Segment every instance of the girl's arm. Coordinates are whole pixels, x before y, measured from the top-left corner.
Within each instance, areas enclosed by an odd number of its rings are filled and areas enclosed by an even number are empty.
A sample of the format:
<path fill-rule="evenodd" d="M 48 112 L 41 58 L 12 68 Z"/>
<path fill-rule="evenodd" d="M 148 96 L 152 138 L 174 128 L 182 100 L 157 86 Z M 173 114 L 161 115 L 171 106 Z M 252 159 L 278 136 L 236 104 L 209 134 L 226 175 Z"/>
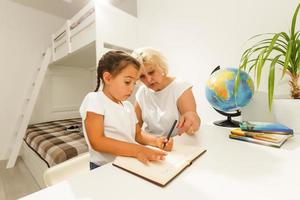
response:
<path fill-rule="evenodd" d="M 146 145 L 150 145 L 167 151 L 171 151 L 173 146 L 173 140 L 171 137 L 168 141 L 165 137 L 161 136 L 155 136 L 141 131 L 141 126 L 140 128 L 139 124 L 136 124 L 136 131 L 135 140 L 141 144 Z"/>
<path fill-rule="evenodd" d="M 135 110 L 138 121 L 138 122 L 136 126 L 136 131 L 135 140 L 141 144 L 146 145 L 150 145 L 156 147 L 158 147 L 157 141 L 157 137 L 154 136 L 147 133 L 143 133 L 141 132 L 141 128 L 143 124 L 142 115 L 142 111 L 138 103 L 136 101 L 135 106 Z"/>
<path fill-rule="evenodd" d="M 179 135 L 185 132 L 188 134 L 192 134 L 196 132 L 199 129 L 201 121 L 196 111 L 196 104 L 194 96 L 191 88 L 189 88 L 180 96 L 177 102 L 177 106 L 180 114 L 181 114 L 177 128 L 179 128 Z"/>
<path fill-rule="evenodd" d="M 136 131 L 135 140 L 139 143 L 144 145 L 148 145 L 160 148 L 171 152 L 173 144 L 173 139 L 171 138 L 168 142 L 165 137 L 158 137 L 141 131 L 141 128 L 143 124 L 142 116 L 142 112 L 140 107 L 138 103 L 136 101 L 135 106 L 135 110 L 138 121 L 137 125 L 136 126 Z"/>
<path fill-rule="evenodd" d="M 143 125 L 142 115 L 142 111 L 138 103 L 136 101 L 135 105 L 135 109 L 136 117 L 137 117 L 139 126 L 142 127 Z"/>
<path fill-rule="evenodd" d="M 90 143 L 93 149 L 100 152 L 110 153 L 110 154 L 123 156 L 134 157 L 142 162 L 146 163 L 149 161 L 154 161 L 163 160 L 166 153 L 161 151 L 150 149 L 140 145 L 121 141 L 111 138 L 105 136 L 104 131 L 104 116 L 91 112 L 87 112 L 86 120 L 84 121 L 87 134 Z"/>

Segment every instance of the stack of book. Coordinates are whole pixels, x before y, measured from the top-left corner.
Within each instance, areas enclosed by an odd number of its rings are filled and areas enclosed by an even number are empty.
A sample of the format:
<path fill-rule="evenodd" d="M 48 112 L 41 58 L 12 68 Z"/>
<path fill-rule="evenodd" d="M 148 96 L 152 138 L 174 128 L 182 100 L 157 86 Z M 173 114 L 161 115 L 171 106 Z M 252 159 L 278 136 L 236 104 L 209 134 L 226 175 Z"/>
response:
<path fill-rule="evenodd" d="M 231 130 L 231 134 L 228 136 L 232 139 L 235 139 L 253 143 L 280 148 L 284 143 L 287 139 L 293 136 L 293 129 L 287 127 L 281 124 L 277 123 L 256 122 L 252 122 L 244 121 L 240 123 L 240 128 L 238 128 Z"/>

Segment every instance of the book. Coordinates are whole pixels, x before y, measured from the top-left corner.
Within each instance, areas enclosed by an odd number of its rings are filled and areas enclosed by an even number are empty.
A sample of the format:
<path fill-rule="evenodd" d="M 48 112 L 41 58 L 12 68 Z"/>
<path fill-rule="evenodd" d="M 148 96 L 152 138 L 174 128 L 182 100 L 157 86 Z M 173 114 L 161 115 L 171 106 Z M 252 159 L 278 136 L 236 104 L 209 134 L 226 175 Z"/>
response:
<path fill-rule="evenodd" d="M 284 139 L 288 137 L 286 135 L 278 134 L 267 133 L 259 132 L 254 132 L 241 130 L 240 128 L 236 128 L 231 130 L 231 134 L 237 135 L 239 136 L 250 137 L 255 139 L 267 141 L 277 143 L 279 143 Z"/>
<path fill-rule="evenodd" d="M 284 125 L 278 123 L 262 122 L 256 122 L 242 121 L 240 124 L 240 126 L 241 130 L 255 132 L 260 132 L 278 134 L 293 134 L 293 129 L 290 128 Z"/>
<path fill-rule="evenodd" d="M 231 133 L 229 136 L 229 138 L 243 141 L 268 146 L 280 148 L 288 139 L 289 138 L 293 136 L 294 135 L 289 135 L 271 134 L 261 134 L 260 136 L 254 135 L 249 136 L 244 135 L 244 136 L 236 132 L 235 133 Z M 272 137 L 267 137 L 267 136 L 271 136 Z"/>
<path fill-rule="evenodd" d="M 160 186 L 165 186 L 186 168 L 191 165 L 194 160 L 202 155 L 206 150 L 198 146 L 192 146 L 182 145 L 176 144 L 178 145 L 174 145 L 173 150 L 167 154 L 164 161 L 154 162 L 149 162 L 148 164 L 144 164 L 136 159 L 137 158 L 117 156 L 113 162 L 113 166 L 115 166 L 124 170 L 140 177 L 144 179 Z"/>

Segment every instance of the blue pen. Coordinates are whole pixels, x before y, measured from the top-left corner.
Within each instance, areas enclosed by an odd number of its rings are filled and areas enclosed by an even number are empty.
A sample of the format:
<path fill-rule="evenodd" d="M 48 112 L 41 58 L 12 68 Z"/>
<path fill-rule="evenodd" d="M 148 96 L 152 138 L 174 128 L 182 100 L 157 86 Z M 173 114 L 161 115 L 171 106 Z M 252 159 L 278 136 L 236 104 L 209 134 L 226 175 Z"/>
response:
<path fill-rule="evenodd" d="M 167 136 L 167 142 L 165 143 L 163 145 L 163 150 L 165 147 L 166 143 L 168 142 L 173 131 L 177 122 L 177 120 L 175 120 Z"/>

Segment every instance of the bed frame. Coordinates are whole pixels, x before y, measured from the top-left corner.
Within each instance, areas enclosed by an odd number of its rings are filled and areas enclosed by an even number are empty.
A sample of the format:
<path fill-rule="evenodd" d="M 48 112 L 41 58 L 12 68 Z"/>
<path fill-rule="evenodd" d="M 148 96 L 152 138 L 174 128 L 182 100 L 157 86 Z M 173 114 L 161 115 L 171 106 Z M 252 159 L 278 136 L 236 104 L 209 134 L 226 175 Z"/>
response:
<path fill-rule="evenodd" d="M 103 1 L 92 1 L 83 8 L 63 25 L 62 27 L 51 36 L 51 48 L 52 58 L 48 67 L 48 71 L 62 67 L 79 68 L 85 69 L 91 73 L 90 79 L 93 80 L 97 64 L 97 62 L 103 54 L 110 50 L 122 50 L 130 53 L 133 49 L 137 47 L 136 43 L 137 37 L 137 18 L 134 17 Z M 47 164 L 37 155 L 23 142 L 21 156 L 30 171 L 41 188 L 45 187 L 43 176 L 44 173 L 48 168 Z M 66 110 L 66 106 L 56 106 L 55 112 L 60 114 L 64 117 L 71 115 L 70 117 L 76 117 L 73 112 L 77 112 L 79 117 L 78 109 L 81 102 L 73 103 Z M 38 108 L 45 108 L 50 107 L 38 97 Z M 60 117 L 52 115 L 51 113 L 45 117 L 49 120 L 60 119 Z M 90 85 L 85 93 L 92 91 L 93 85 Z M 44 80 L 44 85 L 48 82 Z M 80 97 L 82 101 L 84 96 Z M 34 111 L 32 115 L 36 115 Z"/>
<path fill-rule="evenodd" d="M 44 182 L 43 177 L 44 172 L 48 169 L 48 167 L 45 161 L 40 158 L 31 148 L 29 148 L 27 144 L 23 141 L 22 145 L 21 156 L 21 157 L 25 164 L 28 169 L 33 176 L 35 180 L 41 188 L 44 188 L 45 186 Z"/>
<path fill-rule="evenodd" d="M 96 56 L 93 60 L 96 62 L 100 58 L 102 54 L 111 49 L 122 50 L 129 52 L 136 47 L 136 40 L 137 35 L 136 31 L 137 27 L 137 19 L 134 17 L 106 3 L 96 1 L 96 3 L 92 2 L 87 5 L 69 20 L 57 31 L 52 36 L 52 65 L 71 65 L 68 61 L 79 54 L 87 54 L 87 52 L 91 53 L 93 51 Z"/>

